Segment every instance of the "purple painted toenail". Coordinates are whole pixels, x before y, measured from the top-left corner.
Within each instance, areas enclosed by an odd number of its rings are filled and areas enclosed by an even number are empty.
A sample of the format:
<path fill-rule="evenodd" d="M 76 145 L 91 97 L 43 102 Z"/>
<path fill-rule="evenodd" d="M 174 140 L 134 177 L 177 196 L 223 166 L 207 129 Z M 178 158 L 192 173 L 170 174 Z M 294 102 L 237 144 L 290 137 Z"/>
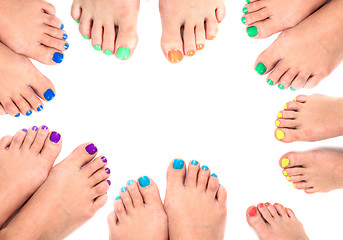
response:
<path fill-rule="evenodd" d="M 109 180 L 107 180 L 107 182 L 110 186 L 111 185 L 111 181 Z"/>
<path fill-rule="evenodd" d="M 91 155 L 95 154 L 98 150 L 94 144 L 93 143 L 88 145 L 87 145 L 85 149 L 90 155 Z"/>
<path fill-rule="evenodd" d="M 54 143 L 58 143 L 60 141 L 61 135 L 60 134 L 56 132 L 52 132 L 50 136 L 50 141 Z"/>
<path fill-rule="evenodd" d="M 27 131 L 27 129 L 22 129 L 22 131 L 26 133 Z"/>
<path fill-rule="evenodd" d="M 33 126 L 32 129 L 32 130 L 37 131 L 38 129 L 38 127 L 37 126 Z"/>
<path fill-rule="evenodd" d="M 42 130 L 48 130 L 48 127 L 44 125 L 42 126 Z"/>
<path fill-rule="evenodd" d="M 110 174 L 111 172 L 109 168 L 106 168 L 105 171 L 107 174 Z"/>
<path fill-rule="evenodd" d="M 107 161 L 106 157 L 102 156 L 101 158 L 104 163 L 108 162 Z"/>

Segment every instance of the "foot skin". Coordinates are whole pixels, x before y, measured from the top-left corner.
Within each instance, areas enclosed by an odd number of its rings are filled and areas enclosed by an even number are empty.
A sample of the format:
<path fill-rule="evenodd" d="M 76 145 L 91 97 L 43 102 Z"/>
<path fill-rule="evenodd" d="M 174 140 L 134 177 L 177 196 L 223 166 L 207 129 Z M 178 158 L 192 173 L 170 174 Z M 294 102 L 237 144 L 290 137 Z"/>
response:
<path fill-rule="evenodd" d="M 276 203 L 272 206 L 269 202 L 264 204 L 260 203 L 257 207 L 253 206 L 249 207 L 246 213 L 247 220 L 249 224 L 256 232 L 260 240 L 309 240 L 301 223 L 295 216 L 292 210 L 284 207 L 280 204 Z"/>
<path fill-rule="evenodd" d="M 208 40 L 212 40 L 216 37 L 218 30 L 218 24 L 225 18 L 225 4 L 223 0 L 203 0 L 199 1 L 189 0 L 160 0 L 159 3 L 162 22 L 162 35 L 161 44 L 163 52 L 168 60 L 172 63 L 176 63 L 181 62 L 184 56 L 193 56 L 197 50 L 200 50 L 204 48 L 206 39 Z"/>
<path fill-rule="evenodd" d="M 282 90 L 291 87 L 291 90 L 297 90 L 303 87 L 308 88 L 314 88 L 321 80 L 327 76 L 339 65 L 343 58 L 343 32 L 340 31 L 343 21 L 343 16 L 340 11 L 343 7 L 343 1 L 331 1 L 319 10 L 307 18 L 298 25 L 293 28 L 283 31 L 272 45 L 259 56 L 255 64 L 255 70 L 261 75 L 270 73 L 266 80 L 269 85 L 276 85 Z M 315 34 L 313 34 L 313 29 L 316 29 Z"/>
<path fill-rule="evenodd" d="M 299 153 L 291 152 L 286 154 L 280 159 L 279 163 L 283 170 L 283 174 L 287 179 L 289 181 L 293 183 L 294 188 L 305 191 L 306 193 L 327 192 L 337 189 L 343 189 L 343 154 L 338 152 L 319 150 L 314 150 L 309 152 Z"/>
<path fill-rule="evenodd" d="M 79 22 L 79 31 L 85 39 L 91 39 L 93 48 L 98 51 L 102 50 L 104 54 L 109 55 L 115 54 L 117 58 L 124 60 L 128 59 L 133 53 L 136 47 L 138 41 L 137 30 L 137 23 L 140 1 L 138 0 L 129 1 L 121 0 L 99 0 L 95 3 L 91 0 L 74 0 L 71 10 L 71 15 L 76 22 Z"/>
<path fill-rule="evenodd" d="M 275 123 L 277 127 L 275 131 L 275 137 L 280 141 L 287 143 L 297 141 L 318 141 L 343 135 L 343 98 L 337 98 L 316 94 L 317 95 L 306 96 L 302 95 L 298 96 L 292 101 L 285 104 L 284 109 L 278 113 L 278 117 Z"/>
<path fill-rule="evenodd" d="M 224 236 L 227 210 L 226 205 L 227 193 L 224 187 L 220 186 L 218 176 L 211 173 L 207 166 L 203 166 L 200 170 L 200 164 L 194 160 L 189 164 L 187 176 L 186 175 L 186 168 L 184 161 L 176 159 L 169 166 L 167 174 L 167 190 L 164 205 L 168 216 L 169 234 L 171 240 L 176 239 L 180 240 L 184 239 L 191 240 L 206 240 L 210 239 L 215 240 L 223 240 Z"/>
<path fill-rule="evenodd" d="M 44 76 L 36 69 L 28 58 L 14 52 L 0 42 L 0 71 L 1 75 L 0 84 L 0 115 L 8 114 L 14 117 L 18 117 L 21 115 L 30 116 L 33 111 L 38 112 L 43 110 L 43 104 L 40 98 L 46 101 L 51 101 L 55 96 L 56 91 L 51 81 Z"/>
<path fill-rule="evenodd" d="M 108 217 L 108 222 L 111 240 L 125 240 L 129 239 L 142 240 L 168 240 L 168 229 L 167 216 L 164 210 L 158 189 L 155 183 L 148 177 L 145 176 L 138 179 L 139 186 L 136 181 L 128 181 L 126 187 L 121 188 L 120 196 L 116 197 L 114 205 L 114 211 Z"/>
<path fill-rule="evenodd" d="M 282 31 L 286 29 L 294 27 L 314 12 L 328 0 L 314 0 L 303 2 L 305 1 L 291 0 L 290 1 L 284 0 L 275 0 L 271 1 L 261 0 L 252 0 L 243 7 L 243 12 L 246 12 L 241 19 L 243 24 L 247 25 L 247 32 L 249 36 L 258 39 L 266 38 L 274 34 Z"/>
<path fill-rule="evenodd" d="M 68 37 L 65 31 L 63 30 L 64 26 L 61 20 L 55 16 L 56 12 L 55 7 L 49 3 L 42 0 L 18 0 L 12 1 L 4 0 L 0 0 L 1 7 L 0 12 L 0 29 L 2 30 L 0 34 L 0 41 L 17 53 L 21 54 L 39 61 L 42 63 L 51 65 L 63 62 L 63 52 L 69 48 L 69 45 L 66 40 Z"/>
<path fill-rule="evenodd" d="M 49 132 L 48 128 L 45 126 L 38 128 L 35 125 L 28 130 L 24 129 L 19 131 L 13 136 L 5 136 L 0 141 L 0 202 L 2 203 L 0 206 L 0 229 L 13 214 L 20 208 L 40 186 L 47 178 L 53 164 L 60 152 L 61 148 L 61 144 L 60 135 L 55 132 Z"/>
<path fill-rule="evenodd" d="M 97 152 L 97 148 L 92 144 L 82 144 L 72 152 L 65 160 L 53 167 L 47 179 L 17 215 L 2 232 L 4 239 L 63 239 L 83 224 L 93 216 L 97 210 L 103 206 L 107 200 L 107 192 L 111 183 L 108 179 L 110 171 L 106 167 L 107 161 L 105 157 L 98 157 L 93 160 Z M 42 211 L 42 205 L 44 205 L 44 211 Z"/>

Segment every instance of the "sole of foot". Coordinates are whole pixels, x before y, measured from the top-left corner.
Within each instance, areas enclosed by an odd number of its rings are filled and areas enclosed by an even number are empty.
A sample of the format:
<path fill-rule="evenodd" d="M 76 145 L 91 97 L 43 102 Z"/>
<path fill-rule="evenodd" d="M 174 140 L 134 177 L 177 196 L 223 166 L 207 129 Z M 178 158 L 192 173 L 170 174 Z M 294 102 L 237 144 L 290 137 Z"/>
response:
<path fill-rule="evenodd" d="M 91 39 L 92 46 L 97 51 L 101 51 L 106 55 L 110 55 L 114 54 L 118 59 L 125 60 L 129 59 L 132 55 L 136 47 L 138 41 L 137 30 L 137 23 L 140 1 L 138 0 L 131 1 L 117 0 L 110 1 L 106 0 L 99 0 L 96 5 L 90 0 L 74 0 L 71 9 L 71 16 L 79 25 L 79 30 L 82 36 L 87 40 Z"/>
<path fill-rule="evenodd" d="M 94 144 L 88 143 L 79 146 L 64 160 L 52 168 L 48 177 L 38 190 L 34 194 L 17 215 L 2 232 L 0 236 L 6 239 L 63 239 L 91 218 L 95 214 L 97 210 L 104 206 L 107 200 L 107 193 L 111 183 L 109 179 L 110 171 L 106 168 L 107 160 L 104 156 L 95 157 L 98 150 Z M 44 211 L 42 211 L 42 203 L 44 206 Z"/>
<path fill-rule="evenodd" d="M 176 159 L 171 162 L 167 171 L 167 190 L 164 205 L 168 217 L 169 231 L 169 235 L 170 239 L 205 240 L 205 239 L 224 240 L 225 227 L 227 211 L 226 205 L 227 193 L 224 187 L 220 185 L 218 177 L 215 173 L 211 173 L 210 169 L 206 166 L 200 167 L 200 163 L 194 160 L 190 163 L 187 171 L 184 161 L 180 159 Z"/>
<path fill-rule="evenodd" d="M 194 56 L 197 50 L 201 50 L 204 48 L 206 40 L 213 40 L 217 35 L 218 29 L 218 25 L 225 17 L 225 4 L 223 0 L 203 0 L 195 2 L 194 1 L 170 0 L 160 0 L 159 2 L 161 19 L 162 19 L 162 33 L 161 44 L 162 50 L 166 58 L 172 63 L 178 63 L 182 61 L 185 56 Z"/>
<path fill-rule="evenodd" d="M 273 86 L 277 85 L 279 89 L 284 90 L 289 88 L 294 91 L 303 88 L 314 88 L 320 81 L 326 77 L 339 65 L 343 58 L 343 48 L 341 43 L 343 40 L 343 33 L 339 30 L 343 22 L 343 17 L 339 11 L 343 6 L 343 1 L 331 1 L 293 28 L 283 31 L 279 36 L 276 41 L 257 58 L 255 65 L 256 72 L 261 75 L 268 74 L 266 81 L 269 85 Z M 313 35 L 314 27 L 317 34 Z"/>
<path fill-rule="evenodd" d="M 31 196 L 47 178 L 50 171 L 55 161 L 61 150 L 62 142 L 60 134 L 56 132 L 49 132 L 48 127 L 42 126 L 39 128 L 34 126 L 27 129 L 23 129 L 19 131 L 13 136 L 5 136 L 0 141 L 0 200 L 2 203 L 0 207 L 0 228 Z"/>

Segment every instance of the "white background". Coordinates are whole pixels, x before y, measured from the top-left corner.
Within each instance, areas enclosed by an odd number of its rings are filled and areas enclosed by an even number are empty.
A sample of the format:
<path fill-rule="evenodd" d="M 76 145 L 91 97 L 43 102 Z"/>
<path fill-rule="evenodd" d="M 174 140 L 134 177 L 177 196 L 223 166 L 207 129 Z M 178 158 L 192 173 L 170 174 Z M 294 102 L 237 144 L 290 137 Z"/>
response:
<path fill-rule="evenodd" d="M 71 1 L 61 1 L 53 0 L 54 4 L 69 36 L 70 47 L 62 64 L 58 66 L 46 66 L 36 64 L 41 71 L 52 80 L 57 90 L 56 100 L 45 104 L 44 110 L 29 117 L 14 118 L 7 116 L 2 117 L 0 128 L 1 135 L 12 134 L 24 127 L 46 125 L 52 130 L 60 132 L 63 138 L 63 148 L 57 162 L 61 161 L 79 144 L 92 140 L 98 147 L 99 153 L 108 157 L 112 184 L 107 205 L 98 212 L 94 218 L 70 236 L 70 240 L 108 238 L 107 215 L 113 208 L 113 202 L 121 187 L 130 179 L 136 179 L 142 175 L 147 175 L 154 179 L 159 187 L 163 199 L 166 185 L 166 168 L 173 158 L 183 158 L 186 162 L 195 159 L 206 165 L 219 176 L 221 184 L 228 189 L 228 215 L 226 239 L 238 240 L 257 239 L 256 235 L 247 223 L 245 217 L 246 208 L 261 202 L 281 203 L 293 209 L 297 216 L 303 223 L 310 239 L 341 239 L 341 223 L 343 191 L 335 191 L 330 193 L 309 195 L 295 189 L 286 180 L 278 163 L 279 158 L 288 151 L 304 151 L 320 147 L 340 147 L 342 138 L 338 138 L 314 143 L 301 143 L 283 144 L 273 138 L 274 124 L 278 111 L 298 94 L 320 93 L 336 96 L 342 95 L 343 67 L 338 69 L 313 90 L 301 90 L 296 93 L 267 85 L 264 78 L 255 73 L 253 66 L 257 55 L 271 44 L 275 36 L 265 40 L 250 40 L 240 20 L 245 0 L 227 2 L 227 18 L 220 24 L 219 33 L 215 40 L 207 43 L 204 49 L 191 58 L 185 58 L 181 64 L 173 65 L 166 60 L 160 48 L 161 27 L 157 1 L 142 1 L 138 26 L 139 40 L 137 49 L 129 61 L 121 61 L 112 56 L 107 56 L 92 49 L 91 43 L 80 36 L 77 25 L 70 16 Z"/>

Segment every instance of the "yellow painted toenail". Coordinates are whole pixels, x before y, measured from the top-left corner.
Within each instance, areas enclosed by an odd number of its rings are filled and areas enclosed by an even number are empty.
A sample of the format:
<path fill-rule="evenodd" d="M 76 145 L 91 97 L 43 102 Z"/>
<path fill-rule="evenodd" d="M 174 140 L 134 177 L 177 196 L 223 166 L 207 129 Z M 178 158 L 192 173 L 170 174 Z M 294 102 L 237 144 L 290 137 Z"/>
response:
<path fill-rule="evenodd" d="M 289 164 L 289 159 L 287 158 L 283 158 L 281 162 L 282 164 L 282 168 L 287 167 Z"/>
<path fill-rule="evenodd" d="M 282 113 L 280 111 L 277 116 L 279 118 L 283 117 L 282 116 Z"/>
<path fill-rule="evenodd" d="M 288 173 L 285 169 L 283 172 L 284 177 L 285 176 L 289 175 L 288 174 Z"/>
<path fill-rule="evenodd" d="M 280 125 L 280 121 L 276 120 L 276 121 L 275 123 L 278 128 Z"/>
<path fill-rule="evenodd" d="M 287 104 L 285 104 L 284 107 L 285 111 L 287 108 Z"/>
<path fill-rule="evenodd" d="M 284 132 L 282 130 L 278 129 L 276 131 L 276 136 L 278 140 L 280 140 L 284 139 Z"/>
<path fill-rule="evenodd" d="M 295 97 L 293 101 L 295 101 L 296 103 L 297 99 Z"/>
<path fill-rule="evenodd" d="M 207 39 L 209 40 L 213 40 L 217 37 L 216 36 L 212 36 Z"/>
<path fill-rule="evenodd" d="M 294 183 L 292 184 L 294 188 L 296 188 L 296 184 Z"/>
<path fill-rule="evenodd" d="M 301 189 L 305 192 L 306 192 L 305 189 Z"/>
<path fill-rule="evenodd" d="M 286 178 L 289 182 L 291 179 L 291 177 L 287 176 Z"/>

